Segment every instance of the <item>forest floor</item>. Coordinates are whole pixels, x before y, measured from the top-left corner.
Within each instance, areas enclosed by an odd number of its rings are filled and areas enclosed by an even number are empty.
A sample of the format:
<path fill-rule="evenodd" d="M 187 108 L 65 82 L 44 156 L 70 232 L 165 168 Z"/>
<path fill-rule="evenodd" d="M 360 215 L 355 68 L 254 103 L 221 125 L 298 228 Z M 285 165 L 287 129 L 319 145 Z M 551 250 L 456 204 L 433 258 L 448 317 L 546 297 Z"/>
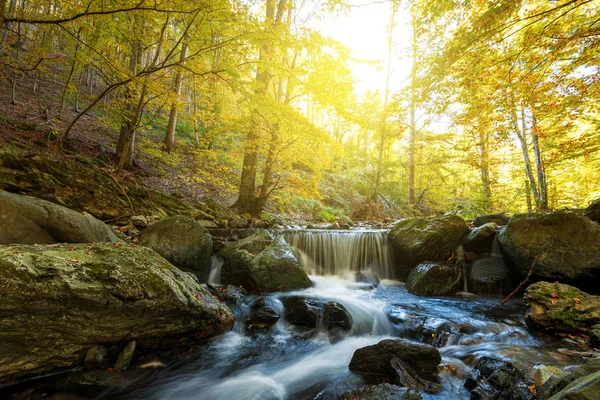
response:
<path fill-rule="evenodd" d="M 59 160 L 80 163 L 83 168 L 91 163 L 113 173 L 117 162 L 115 151 L 118 134 L 118 127 L 105 120 L 100 110 L 93 110 L 79 120 L 59 154 L 53 155 L 54 140 L 58 132 L 77 115 L 74 104 L 74 94 L 70 94 L 70 100 L 64 112 L 62 120 L 58 120 L 61 95 L 65 83 L 60 78 L 40 78 L 37 84 L 41 90 L 39 94 L 34 93 L 35 78 L 31 73 L 17 80 L 15 93 L 16 105 L 12 101 L 12 72 L 5 70 L 2 78 L 4 82 L 0 87 L 0 151 L 10 151 L 32 155 L 52 156 Z M 173 155 L 160 151 L 161 141 L 157 134 L 140 137 L 134 159 L 135 168 L 131 171 L 123 174 L 120 178 L 125 181 L 133 180 L 151 189 L 176 196 L 192 206 L 202 198 L 211 198 L 226 206 L 232 204 L 235 199 L 235 189 L 233 182 L 223 185 L 224 181 L 233 180 L 237 176 L 234 170 L 225 171 L 214 163 L 208 166 L 195 147 L 180 142 Z M 90 88 L 84 84 L 81 89 L 87 92 L 82 97 L 82 104 L 93 96 L 90 92 Z M 198 177 L 197 171 L 204 171 L 202 177 Z M 54 76 L 59 77 L 61 72 L 56 70 Z M 219 179 L 210 179 L 218 175 Z"/>

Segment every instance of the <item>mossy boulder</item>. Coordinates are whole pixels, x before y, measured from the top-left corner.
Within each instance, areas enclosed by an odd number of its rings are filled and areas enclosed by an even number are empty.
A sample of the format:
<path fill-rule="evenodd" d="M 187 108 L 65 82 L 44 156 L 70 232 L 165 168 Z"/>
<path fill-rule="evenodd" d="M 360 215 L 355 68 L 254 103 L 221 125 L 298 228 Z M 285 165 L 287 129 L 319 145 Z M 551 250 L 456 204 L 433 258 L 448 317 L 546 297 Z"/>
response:
<path fill-rule="evenodd" d="M 421 263 L 411 271 L 406 281 L 406 287 L 409 293 L 421 296 L 433 296 L 453 294 L 460 289 L 462 281 L 462 272 L 460 268 L 454 265 L 449 265 L 441 263 Z"/>
<path fill-rule="evenodd" d="M 566 372 L 559 372 L 549 377 L 537 390 L 538 400 L 566 400 L 570 399 L 585 400 L 594 400 L 598 399 L 598 393 L 600 393 L 600 359 L 593 358 L 588 360 L 581 365 Z"/>
<path fill-rule="evenodd" d="M 526 317 L 526 322 L 530 327 L 545 332 L 588 333 L 593 325 L 600 324 L 600 296 L 591 295 L 582 291 L 575 287 L 565 284 L 545 282 L 538 282 L 528 287 L 524 295 L 524 300 L 527 306 Z"/>
<path fill-rule="evenodd" d="M 62 206 L 43 200 L 28 196 L 11 193 L 0 189 L 0 245 L 11 244 L 36 244 L 69 243 L 118 242 L 118 238 L 109 226 L 89 215 L 85 215 Z"/>
<path fill-rule="evenodd" d="M 498 226 L 494 221 L 475 228 L 469 232 L 463 241 L 463 246 L 466 251 L 478 254 L 490 253 L 493 245 L 494 239 L 496 237 Z"/>
<path fill-rule="evenodd" d="M 203 283 L 207 280 L 210 272 L 210 262 L 213 244 L 212 237 L 208 232 L 206 228 L 190 217 L 182 216 L 176 216 L 164 219 L 144 230 L 140 238 L 140 245 L 148 247 L 152 249 L 176 266 L 185 271 L 193 272 Z"/>
<path fill-rule="evenodd" d="M 311 282 L 289 245 L 282 236 L 274 237 L 268 231 L 260 230 L 260 231 L 243 239 L 228 244 L 217 253 L 224 261 L 221 271 L 221 281 L 226 284 L 241 286 L 251 293 L 263 293 L 285 291 L 307 288 L 311 286 Z"/>
<path fill-rule="evenodd" d="M 572 283 L 582 287 L 596 283 L 595 278 L 600 275 L 600 226 L 581 214 L 565 211 L 548 214 L 519 214 L 512 217 L 508 225 L 499 236 L 499 243 L 517 275 L 521 278 L 526 276 L 535 260 L 536 264 L 533 271 L 534 276 L 539 279 Z"/>
<path fill-rule="evenodd" d="M 182 272 L 152 250 L 142 246 L 116 244 L 81 244 L 0 246 L 0 356 L 0 385 L 17 381 L 27 376 L 48 373 L 58 368 L 70 367 L 83 361 L 87 350 L 96 345 L 124 345 L 134 339 L 140 348 L 151 349 L 166 347 L 188 340 L 197 340 L 226 331 L 232 327 L 234 318 L 228 307 L 213 298 L 204 286 L 199 284 L 190 274 Z"/>
<path fill-rule="evenodd" d="M 600 199 L 598 199 L 594 201 L 584 210 L 584 215 L 593 221 L 598 222 L 600 223 Z"/>
<path fill-rule="evenodd" d="M 459 216 L 452 215 L 432 219 L 418 218 L 401 219 L 389 232 L 388 238 L 394 249 L 396 262 L 400 268 L 400 275 L 405 275 L 418 264 L 425 261 L 439 261 L 446 260 L 457 248 L 468 231 L 467 223 Z"/>

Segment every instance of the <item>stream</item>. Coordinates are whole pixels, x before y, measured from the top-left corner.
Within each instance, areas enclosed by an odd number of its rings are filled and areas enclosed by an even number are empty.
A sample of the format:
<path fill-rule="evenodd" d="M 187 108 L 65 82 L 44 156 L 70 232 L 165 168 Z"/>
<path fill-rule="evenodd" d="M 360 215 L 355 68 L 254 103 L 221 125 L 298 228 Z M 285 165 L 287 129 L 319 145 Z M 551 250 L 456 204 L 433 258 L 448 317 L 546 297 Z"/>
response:
<path fill-rule="evenodd" d="M 175 369 L 166 368 L 155 376 L 151 384 L 123 395 L 126 399 L 212 399 L 216 400 L 337 399 L 342 392 L 363 386 L 364 380 L 348 370 L 348 365 L 355 350 L 389 338 L 404 338 L 437 346 L 442 353 L 442 365 L 452 365 L 452 372 L 440 372 L 443 390 L 436 394 L 422 393 L 424 399 L 468 399 L 471 393 L 463 388 L 464 381 L 473 365 L 481 356 L 495 356 L 511 361 L 530 377 L 539 363 L 559 367 L 581 363 L 581 359 L 570 359 L 558 351 L 566 344 L 551 337 L 537 335 L 528 329 L 524 321 L 524 307 L 519 297 L 502 306 L 498 305 L 501 298 L 476 296 L 468 293 L 461 293 L 452 297 L 418 297 L 408 293 L 401 282 L 385 279 L 374 289 L 363 283 L 354 282 L 354 272 L 369 268 L 388 278 L 393 265 L 391 253 L 383 232 L 371 232 L 367 234 L 325 232 L 318 234 L 286 232 L 286 239 L 293 245 L 315 285 L 311 288 L 289 293 L 271 294 L 283 315 L 283 304 L 278 300 L 285 296 L 296 295 L 339 302 L 346 307 L 354 321 L 352 329 L 345 334 L 331 336 L 326 330 L 299 328 L 287 323 L 283 317 L 275 325 L 260 332 L 246 332 L 244 321 L 251 302 L 257 297 L 249 296 L 234 308 L 236 322 L 233 330 L 220 337 L 214 338 L 202 348 L 193 361 Z M 218 273 L 212 273 L 211 279 L 218 280 Z M 220 264 L 216 259 L 213 270 Z"/>

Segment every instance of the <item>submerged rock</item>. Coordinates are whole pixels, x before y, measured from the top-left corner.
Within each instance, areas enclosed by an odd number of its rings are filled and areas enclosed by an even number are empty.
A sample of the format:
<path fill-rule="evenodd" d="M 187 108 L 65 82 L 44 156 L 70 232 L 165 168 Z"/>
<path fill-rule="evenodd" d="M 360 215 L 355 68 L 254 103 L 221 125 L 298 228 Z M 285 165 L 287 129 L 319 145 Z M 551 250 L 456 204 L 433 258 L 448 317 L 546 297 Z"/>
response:
<path fill-rule="evenodd" d="M 373 287 L 377 287 L 380 283 L 380 281 L 376 273 L 369 271 L 360 271 L 355 274 L 355 281 L 359 283 L 364 283 L 372 285 Z"/>
<path fill-rule="evenodd" d="M 506 255 L 515 267 L 515 271 L 521 279 L 525 277 L 535 260 L 533 275 L 541 279 L 553 281 L 576 282 L 594 287 L 596 277 L 600 275 L 600 226 L 586 217 L 577 213 L 560 211 L 550 214 L 521 214 L 513 216 L 505 229 L 499 236 L 499 242 Z"/>
<path fill-rule="evenodd" d="M 494 399 L 517 400 L 528 400 L 536 398 L 529 389 L 529 382 L 527 382 L 524 374 L 511 363 L 497 358 L 489 357 L 482 357 L 477 363 L 466 381 L 464 386 L 472 391 L 471 399 Z"/>
<path fill-rule="evenodd" d="M 132 362 L 133 358 L 136 348 L 136 342 L 131 340 L 127 345 L 119 354 L 114 366 L 114 371 L 120 372 L 126 370 Z"/>
<path fill-rule="evenodd" d="M 177 216 L 164 219 L 144 230 L 140 238 L 140 245 L 151 248 L 174 265 L 185 271 L 193 272 L 203 283 L 207 280 L 210 270 L 210 261 L 213 245 L 211 236 L 206 229 L 197 222 L 191 218 L 183 216 Z"/>
<path fill-rule="evenodd" d="M 459 245 L 468 231 L 465 221 L 459 216 L 452 215 L 433 219 L 415 218 L 404 219 L 399 221 L 388 234 L 388 238 L 395 251 L 396 261 L 403 270 L 411 269 L 422 261 L 439 261 L 446 260 Z"/>
<path fill-rule="evenodd" d="M 600 323 L 600 296 L 590 295 L 572 286 L 564 284 L 544 282 L 538 282 L 528 287 L 523 297 L 527 309 L 525 318 L 528 325 L 535 329 L 546 332 L 587 333 L 593 325 Z"/>
<path fill-rule="evenodd" d="M 106 347 L 101 345 L 90 347 L 86 354 L 84 361 L 84 368 L 89 369 L 105 369 L 109 367 L 108 351 Z"/>
<path fill-rule="evenodd" d="M 70 367 L 79 363 L 87 350 L 97 344 L 124 344 L 134 339 L 139 346 L 149 349 L 167 346 L 186 340 L 195 340 L 222 333 L 233 326 L 233 314 L 225 305 L 213 299 L 207 290 L 189 275 L 174 267 L 153 251 L 143 246 L 104 244 L 90 245 L 40 245 L 0 247 L 0 384 L 13 382 L 25 376 L 46 373 L 58 368 Z"/>
<path fill-rule="evenodd" d="M 67 243 L 118 242 L 118 238 L 109 226 L 89 215 L 85 215 L 53 203 L 32 197 L 7 192 L 0 189 L 0 245 L 7 244 L 38 244 Z"/>
<path fill-rule="evenodd" d="M 261 293 L 287 291 L 311 287 L 311 282 L 292 250 L 282 236 L 275 238 L 267 231 L 260 231 L 248 237 L 228 244 L 217 253 L 224 261 L 221 271 L 221 278 L 222 282 L 243 287 L 251 293 Z"/>
<path fill-rule="evenodd" d="M 352 317 L 343 305 L 337 302 L 328 302 L 323 300 L 303 297 L 299 296 L 290 296 L 282 299 L 285 309 L 286 320 L 293 325 L 314 328 L 321 326 L 331 331 L 337 329 L 347 331 L 351 329 L 353 324 Z"/>
<path fill-rule="evenodd" d="M 406 287 L 409 293 L 421 296 L 435 296 L 453 294 L 459 290 L 462 284 L 462 272 L 460 268 L 454 265 L 450 265 L 439 263 L 421 263 L 411 271 L 406 281 Z"/>
<path fill-rule="evenodd" d="M 339 400 L 421 400 L 422 398 L 418 391 L 404 387 L 394 385 L 387 383 L 375 385 L 367 385 L 355 390 L 344 392 L 339 398 Z"/>
<path fill-rule="evenodd" d="M 361 348 L 355 351 L 349 365 L 350 370 L 361 375 L 385 377 L 390 375 L 390 363 L 393 358 L 399 359 L 407 363 L 417 374 L 434 372 L 441 361 L 441 357 L 439 351 L 433 346 L 418 343 L 414 343 L 400 339 L 386 339 L 374 345 Z"/>
<path fill-rule="evenodd" d="M 250 307 L 250 312 L 246 321 L 246 325 L 249 330 L 258 330 L 266 328 L 276 324 L 280 317 L 280 315 L 274 299 L 266 297 L 261 297 L 253 302 Z"/>

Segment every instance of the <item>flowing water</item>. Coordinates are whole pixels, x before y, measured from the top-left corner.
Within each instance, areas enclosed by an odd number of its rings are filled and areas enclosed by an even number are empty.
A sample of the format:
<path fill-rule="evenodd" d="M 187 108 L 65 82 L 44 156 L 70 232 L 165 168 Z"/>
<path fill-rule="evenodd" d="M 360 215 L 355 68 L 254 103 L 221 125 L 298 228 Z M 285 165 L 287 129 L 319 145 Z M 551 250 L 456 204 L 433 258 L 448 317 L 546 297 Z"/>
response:
<path fill-rule="evenodd" d="M 286 237 L 303 255 L 303 262 L 310 263 L 309 269 L 329 276 L 312 275 L 315 287 L 291 293 L 271 295 L 283 316 L 283 307 L 279 299 L 290 294 L 339 302 L 347 308 L 354 321 L 352 329 L 343 336 L 331 336 L 324 330 L 300 329 L 289 324 L 282 317 L 276 325 L 258 333 L 246 332 L 244 321 L 254 297 L 250 296 L 234 308 L 237 320 L 233 330 L 203 346 L 193 361 L 177 368 L 166 368 L 155 376 L 152 383 L 141 389 L 131 389 L 121 397 L 129 399 L 268 400 L 299 399 L 337 399 L 344 391 L 362 386 L 364 382 L 361 377 L 349 371 L 348 365 L 355 350 L 378 342 L 384 339 L 401 337 L 438 346 L 443 358 L 442 364 L 455 364 L 454 373 L 440 373 L 443 391 L 435 395 L 422 394 L 425 399 L 468 399 L 470 394 L 463 387 L 466 375 L 480 356 L 497 356 L 511 361 L 531 375 L 537 363 L 561 366 L 578 361 L 569 360 L 557 351 L 564 344 L 549 338 L 542 338 L 527 330 L 523 317 L 525 311 L 519 300 L 513 300 L 504 306 L 498 306 L 500 298 L 485 298 L 464 294 L 453 297 L 427 298 L 410 295 L 401 283 L 384 279 L 379 287 L 368 291 L 364 284 L 353 282 L 353 274 L 343 274 L 368 268 L 375 269 L 383 276 L 388 276 L 392 266 L 390 253 L 382 232 L 360 235 L 322 232 L 312 241 L 307 233 L 286 233 Z M 376 246 L 372 249 L 354 248 Z M 215 260 L 215 268 L 219 267 L 219 261 Z"/>

